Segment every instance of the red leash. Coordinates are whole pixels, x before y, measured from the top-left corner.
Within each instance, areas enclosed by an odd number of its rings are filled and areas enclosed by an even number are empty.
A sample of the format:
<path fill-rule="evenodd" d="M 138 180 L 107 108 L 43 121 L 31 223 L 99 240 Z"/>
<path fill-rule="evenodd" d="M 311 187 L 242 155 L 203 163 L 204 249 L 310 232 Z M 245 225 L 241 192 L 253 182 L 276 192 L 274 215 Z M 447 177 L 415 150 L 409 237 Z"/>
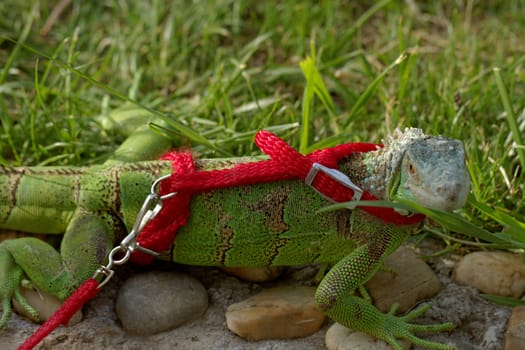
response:
<path fill-rule="evenodd" d="M 350 143 L 314 152 L 305 156 L 298 152 L 281 139 L 267 131 L 259 131 L 255 137 L 255 142 L 260 149 L 270 156 L 269 160 L 240 164 L 230 169 L 207 171 L 195 171 L 193 159 L 189 152 L 171 152 L 161 158 L 172 161 L 173 171 L 169 179 L 161 184 L 160 194 L 176 193 L 176 195 L 163 201 L 163 208 L 154 219 L 145 225 L 137 239 L 140 246 L 156 252 L 166 251 L 174 242 L 177 230 L 185 224 L 190 214 L 189 207 L 191 196 L 200 193 L 221 188 L 287 180 L 303 180 L 322 195 L 334 202 L 344 202 L 352 200 L 378 200 L 373 195 L 358 188 L 345 175 L 338 171 L 338 162 L 344 157 L 356 153 L 375 151 L 382 145 L 363 143 Z M 20 346 L 18 350 L 29 350 L 35 346 L 58 326 L 67 324 L 72 316 L 88 301 L 97 295 L 102 285 L 92 278 L 84 282 L 40 328 Z M 412 225 L 424 219 L 422 214 L 403 216 L 391 208 L 360 206 L 362 210 L 381 219 L 386 222 L 398 225 Z M 132 261 L 143 264 L 151 262 L 153 257 L 135 249 L 131 257 Z M 111 277 L 112 272 L 106 278 Z"/>

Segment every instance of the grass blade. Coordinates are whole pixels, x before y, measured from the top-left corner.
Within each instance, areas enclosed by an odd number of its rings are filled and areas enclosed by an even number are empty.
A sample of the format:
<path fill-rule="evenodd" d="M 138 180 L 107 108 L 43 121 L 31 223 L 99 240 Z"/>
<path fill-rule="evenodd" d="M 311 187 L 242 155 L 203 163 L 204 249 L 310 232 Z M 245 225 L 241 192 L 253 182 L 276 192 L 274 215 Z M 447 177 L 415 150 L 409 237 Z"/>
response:
<path fill-rule="evenodd" d="M 314 96 L 318 98 L 326 109 L 331 117 L 336 117 L 335 106 L 331 96 L 321 75 L 316 65 L 315 58 L 315 49 L 312 42 L 311 55 L 299 63 L 303 74 L 306 80 L 306 85 L 303 96 L 302 107 L 302 124 L 301 137 L 299 151 L 303 154 L 307 152 L 309 141 L 309 130 L 312 108 L 313 110 Z"/>
<path fill-rule="evenodd" d="M 473 198 L 469 198 L 469 204 L 484 214 L 493 219 L 506 228 L 505 233 L 509 235 L 513 238 L 525 243 L 525 223 L 521 222 L 513 217 L 499 210 L 491 208 L 487 205 L 477 201 Z"/>
<path fill-rule="evenodd" d="M 525 242 L 518 241 L 509 235 L 498 233 L 494 233 L 486 230 L 473 224 L 457 213 L 427 208 L 414 202 L 403 200 L 399 200 L 399 202 L 377 201 L 354 201 L 334 204 L 323 208 L 320 212 L 347 208 L 351 208 L 357 205 L 363 206 L 386 207 L 400 209 L 405 211 L 421 213 L 451 231 L 461 233 L 473 238 L 490 242 L 495 244 L 494 248 L 516 248 L 525 249 Z"/>
<path fill-rule="evenodd" d="M 346 121 L 343 128 L 347 128 L 359 110 L 368 103 L 369 100 L 373 97 L 379 86 L 382 81 L 386 75 L 409 57 L 409 53 L 403 53 L 391 64 L 372 81 L 365 90 L 360 96 L 352 108 Z"/>
<path fill-rule="evenodd" d="M 506 113 L 507 120 L 513 139 L 516 144 L 516 151 L 518 155 L 521 164 L 522 174 L 525 169 L 525 146 L 518 124 L 516 114 L 513 109 L 511 103 L 509 95 L 502 78 L 500 72 L 500 68 L 496 67 L 493 70 L 495 76 L 498 89 L 502 103 Z"/>
<path fill-rule="evenodd" d="M 376 3 L 361 15 L 345 33 L 339 42 L 340 43 L 337 48 L 337 51 L 339 51 L 341 46 L 345 43 L 349 42 L 355 34 L 363 25 L 366 22 L 375 14 L 392 1 L 390 0 L 383 0 Z"/>
<path fill-rule="evenodd" d="M 30 13 L 18 40 L 12 42 L 16 45 L 12 51 L 3 67 L 2 71 L 0 75 L 0 85 L 4 83 L 7 77 L 9 70 L 12 66 L 19 53 L 25 42 L 30 32 L 34 18 L 35 18 L 36 8 L 38 4 L 36 1 L 30 11 Z"/>
<path fill-rule="evenodd" d="M 509 297 L 505 297 L 496 295 L 488 294 L 481 294 L 481 296 L 487 300 L 503 306 L 513 307 L 518 306 L 525 305 L 525 300 Z"/>
<path fill-rule="evenodd" d="M 305 77 L 306 81 L 306 85 L 304 89 L 302 102 L 301 115 L 301 128 L 300 139 L 299 152 L 304 154 L 308 146 L 309 142 L 309 136 L 310 120 L 313 107 L 314 103 L 314 78 L 313 78 L 315 67 L 315 62 L 313 57 L 307 57 L 306 59 L 300 62 L 300 66 Z"/>

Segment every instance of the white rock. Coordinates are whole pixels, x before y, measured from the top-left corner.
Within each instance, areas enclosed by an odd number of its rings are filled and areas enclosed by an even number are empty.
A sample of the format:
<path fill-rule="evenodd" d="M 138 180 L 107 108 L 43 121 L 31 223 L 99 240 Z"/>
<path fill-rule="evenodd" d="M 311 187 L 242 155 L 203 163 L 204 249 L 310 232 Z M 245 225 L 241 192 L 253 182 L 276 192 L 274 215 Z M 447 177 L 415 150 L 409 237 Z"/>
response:
<path fill-rule="evenodd" d="M 336 323 L 328 329 L 325 338 L 325 344 L 328 350 L 392 350 L 392 347 L 387 343 L 381 340 L 376 339 L 369 335 L 364 333 L 355 331 L 337 323 Z M 405 340 L 400 340 L 399 342 L 403 347 L 406 350 L 410 349 L 410 343 Z"/>
<path fill-rule="evenodd" d="M 502 296 L 518 297 L 522 296 L 525 291 L 525 265 L 521 255 L 500 251 L 481 251 L 468 254 L 457 264 L 453 274 L 453 277 L 456 282 L 474 287 L 482 292 Z"/>
<path fill-rule="evenodd" d="M 59 309 L 63 302 L 56 297 L 43 291 L 36 289 L 36 290 L 25 288 L 20 288 L 21 294 L 38 313 L 40 317 L 40 322 L 44 322 L 48 319 Z M 13 307 L 16 312 L 31 319 L 32 318 L 13 297 Z M 82 320 L 82 311 L 80 310 L 72 316 L 68 324 L 68 326 L 74 325 Z"/>

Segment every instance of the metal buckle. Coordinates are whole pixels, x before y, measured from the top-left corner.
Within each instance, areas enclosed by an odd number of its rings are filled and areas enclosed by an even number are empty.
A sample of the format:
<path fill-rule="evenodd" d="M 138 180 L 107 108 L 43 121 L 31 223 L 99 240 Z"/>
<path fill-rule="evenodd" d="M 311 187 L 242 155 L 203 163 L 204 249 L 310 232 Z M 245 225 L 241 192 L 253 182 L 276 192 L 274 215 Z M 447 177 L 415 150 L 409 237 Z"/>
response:
<path fill-rule="evenodd" d="M 305 179 L 305 183 L 312 188 L 321 195 L 330 201 L 336 203 L 333 199 L 323 193 L 313 186 L 313 183 L 318 173 L 322 172 L 335 181 L 353 191 L 352 201 L 359 201 L 362 196 L 364 191 L 362 189 L 352 182 L 350 178 L 343 173 L 337 169 L 330 168 L 323 165 L 319 163 L 313 163 L 313 164 Z"/>

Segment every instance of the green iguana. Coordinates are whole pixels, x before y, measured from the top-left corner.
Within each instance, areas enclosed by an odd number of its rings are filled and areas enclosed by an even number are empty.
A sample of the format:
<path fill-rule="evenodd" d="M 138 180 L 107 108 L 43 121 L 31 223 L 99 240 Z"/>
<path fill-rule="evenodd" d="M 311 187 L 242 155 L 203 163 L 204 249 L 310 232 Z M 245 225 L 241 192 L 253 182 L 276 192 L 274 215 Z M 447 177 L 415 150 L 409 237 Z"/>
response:
<path fill-rule="evenodd" d="M 334 264 L 319 284 L 315 298 L 318 305 L 330 318 L 350 328 L 359 330 L 386 341 L 396 349 L 402 349 L 397 340 L 404 337 L 415 344 L 432 349 L 452 349 L 452 346 L 424 340 L 412 334 L 418 332 L 435 332 L 452 329 L 452 324 L 420 325 L 411 323 L 412 319 L 422 314 L 427 308 L 422 307 L 400 317 L 394 315 L 394 309 L 385 315 L 373 306 L 362 287 L 382 265 L 383 260 L 401 244 L 416 227 L 400 227 L 386 223 L 358 209 L 318 212 L 330 202 L 300 181 L 279 182 L 222 189 L 195 196 L 191 202 L 191 215 L 186 225 L 179 230 L 171 251 L 171 261 L 184 264 L 215 266 L 246 266 L 293 265 L 312 263 L 330 263 Z M 0 328 L 5 327 L 11 314 L 11 301 L 14 297 L 31 314 L 38 316 L 21 295 L 19 289 L 28 283 L 62 299 L 66 298 L 106 260 L 108 252 L 131 228 L 154 180 L 172 171 L 171 163 L 166 161 L 150 161 L 123 163 L 114 160 L 104 165 L 88 167 L 0 167 L 0 228 L 36 233 L 64 234 L 59 253 L 44 241 L 31 237 L 18 238 L 0 242 L 0 298 L 3 308 Z M 448 210 L 460 208 L 465 202 L 470 186 L 463 146 L 460 141 L 424 135 L 420 129 L 407 129 L 387 141 L 385 147 L 372 152 L 351 155 L 339 163 L 340 170 L 351 178 L 354 183 L 381 199 L 390 200 L 401 198 L 415 201 L 427 207 Z M 198 160 L 195 165 L 201 170 L 222 168 L 255 159 L 244 158 L 227 160 Z M 362 292 L 362 298 L 354 295 L 355 290 Z"/>

